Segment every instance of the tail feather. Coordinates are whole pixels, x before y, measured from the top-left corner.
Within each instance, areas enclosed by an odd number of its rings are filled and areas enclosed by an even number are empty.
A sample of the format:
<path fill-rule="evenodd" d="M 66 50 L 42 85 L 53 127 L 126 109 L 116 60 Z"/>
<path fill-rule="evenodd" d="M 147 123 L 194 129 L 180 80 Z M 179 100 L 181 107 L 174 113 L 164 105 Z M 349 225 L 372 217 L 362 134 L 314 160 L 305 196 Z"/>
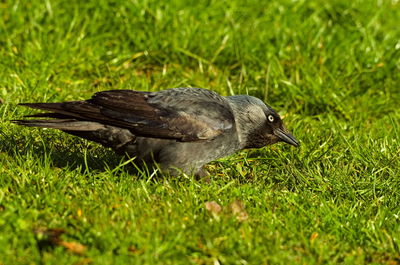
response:
<path fill-rule="evenodd" d="M 67 115 L 58 113 L 36 113 L 38 114 L 26 115 L 25 114 L 24 118 L 45 118 L 62 119 L 71 119 L 71 117 Z"/>
<path fill-rule="evenodd" d="M 56 103 L 21 103 L 18 105 L 26 106 L 34 109 L 38 109 L 42 110 L 51 111 L 52 114 L 49 113 L 50 116 L 45 116 L 48 115 L 44 113 L 42 114 L 35 114 L 33 115 L 38 115 L 40 116 L 32 116 L 34 117 L 51 117 L 51 115 L 61 115 L 65 118 L 84 119 L 84 116 L 78 113 L 65 109 L 65 107 L 70 105 L 72 106 L 79 105 L 77 106 L 82 106 L 86 105 L 85 102 L 81 101 L 70 101 L 72 102 Z"/>
<path fill-rule="evenodd" d="M 62 110 L 62 104 L 64 103 L 19 103 L 18 105 L 30 107 L 30 108 L 43 110 L 52 111 Z"/>
<path fill-rule="evenodd" d="M 50 128 L 57 129 L 65 131 L 93 131 L 103 129 L 106 127 L 104 125 L 96 122 L 84 121 L 80 121 L 72 119 L 62 119 L 46 120 L 34 119 L 32 120 L 13 120 L 12 122 L 16 124 L 31 127 Z"/>
<path fill-rule="evenodd" d="M 70 101 L 72 102 L 56 103 L 26 103 L 18 104 L 32 108 L 43 110 L 48 112 L 35 114 L 26 116 L 38 119 L 18 120 L 12 120 L 11 122 L 20 125 L 31 127 L 48 128 L 57 129 L 82 138 L 102 144 L 104 146 L 109 147 L 122 154 L 125 152 L 125 146 L 135 142 L 136 136 L 127 129 L 122 128 L 101 123 L 104 121 L 110 121 L 111 119 L 102 115 L 99 107 L 84 101 Z"/>

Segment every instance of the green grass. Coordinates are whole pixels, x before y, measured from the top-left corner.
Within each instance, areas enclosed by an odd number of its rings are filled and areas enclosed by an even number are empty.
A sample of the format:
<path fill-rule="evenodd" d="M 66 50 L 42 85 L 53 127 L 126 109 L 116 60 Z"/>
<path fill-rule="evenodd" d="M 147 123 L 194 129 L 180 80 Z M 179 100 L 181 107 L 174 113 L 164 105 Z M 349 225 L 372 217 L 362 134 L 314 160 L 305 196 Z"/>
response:
<path fill-rule="evenodd" d="M 73 1 L 13 1 L 0 2 L 0 264 L 297 264 L 400 264 L 400 110 L 400 1 L 373 0 L 225 1 L 125 1 L 119 0 Z M 246 93 L 262 98 L 284 115 L 287 126 L 303 144 L 299 149 L 280 144 L 258 150 L 249 150 L 210 164 L 211 182 L 198 181 L 189 176 L 171 178 L 155 177 L 152 172 L 132 173 L 131 165 L 107 149 L 55 131 L 18 127 L 9 121 L 32 112 L 15 104 L 22 102 L 50 102 L 85 99 L 96 91 L 115 89 L 159 90 L 179 86 L 206 87 L 225 95 Z M 214 201 L 222 207 L 221 212 L 207 210 L 205 204 Z M 236 213 L 232 210 L 232 202 L 239 200 L 245 208 Z M 62 237 L 51 236 L 51 229 L 63 229 Z M 76 250 L 85 245 L 85 251 Z"/>

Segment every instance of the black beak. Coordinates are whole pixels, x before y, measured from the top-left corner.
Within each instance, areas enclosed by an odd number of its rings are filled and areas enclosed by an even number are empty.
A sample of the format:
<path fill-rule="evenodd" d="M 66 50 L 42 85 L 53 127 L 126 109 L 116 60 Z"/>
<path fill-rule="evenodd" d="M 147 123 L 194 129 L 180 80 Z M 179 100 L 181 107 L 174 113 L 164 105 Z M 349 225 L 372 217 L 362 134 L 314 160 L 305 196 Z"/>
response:
<path fill-rule="evenodd" d="M 279 128 L 274 130 L 274 134 L 277 136 L 283 141 L 296 147 L 298 147 L 300 144 L 291 133 L 285 130 Z"/>

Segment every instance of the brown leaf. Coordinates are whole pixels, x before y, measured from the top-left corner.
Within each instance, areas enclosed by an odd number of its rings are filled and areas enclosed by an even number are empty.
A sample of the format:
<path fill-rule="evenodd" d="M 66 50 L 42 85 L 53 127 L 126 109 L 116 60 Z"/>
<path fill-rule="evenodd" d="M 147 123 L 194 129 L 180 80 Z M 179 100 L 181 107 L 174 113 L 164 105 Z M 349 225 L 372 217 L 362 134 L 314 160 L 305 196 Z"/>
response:
<path fill-rule="evenodd" d="M 134 245 L 130 245 L 127 250 L 128 250 L 129 253 L 133 255 L 142 255 L 140 254 L 144 253 L 144 249 L 138 248 L 138 247 Z"/>
<path fill-rule="evenodd" d="M 222 208 L 218 203 L 214 201 L 209 201 L 211 202 L 206 202 L 205 204 L 205 208 L 214 215 L 218 215 L 222 210 Z"/>
<path fill-rule="evenodd" d="M 63 241 L 62 240 L 58 242 L 58 245 L 62 246 L 65 248 L 69 251 L 75 254 L 81 255 L 85 254 L 87 247 L 79 243 L 75 242 L 71 242 Z"/>
<path fill-rule="evenodd" d="M 57 246 L 62 246 L 68 250 L 69 251 L 75 254 L 82 255 L 84 254 L 86 250 L 86 246 L 83 245 L 79 243 L 73 242 L 68 242 L 61 239 L 61 235 L 65 234 L 65 230 L 61 228 L 38 228 L 33 231 L 37 238 L 38 242 L 41 247 L 52 246 L 52 247 Z"/>
<path fill-rule="evenodd" d="M 128 247 L 128 251 L 132 253 L 137 253 L 138 251 L 138 249 L 134 246 L 132 245 Z"/>
<path fill-rule="evenodd" d="M 230 208 L 232 212 L 236 217 L 238 221 L 246 221 L 248 218 L 248 214 L 245 209 L 245 207 L 242 201 L 240 200 L 236 200 L 230 204 Z"/>
<path fill-rule="evenodd" d="M 316 232 L 313 232 L 310 237 L 310 241 L 312 242 L 320 235 Z"/>

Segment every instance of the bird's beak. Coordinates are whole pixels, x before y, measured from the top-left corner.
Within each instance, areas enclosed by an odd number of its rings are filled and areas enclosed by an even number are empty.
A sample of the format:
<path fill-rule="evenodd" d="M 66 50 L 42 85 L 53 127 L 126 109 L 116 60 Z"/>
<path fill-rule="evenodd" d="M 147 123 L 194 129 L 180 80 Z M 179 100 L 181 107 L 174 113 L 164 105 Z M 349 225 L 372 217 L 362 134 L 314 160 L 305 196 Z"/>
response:
<path fill-rule="evenodd" d="M 292 145 L 296 147 L 297 147 L 301 144 L 296 139 L 290 132 L 285 129 L 284 129 L 279 128 L 274 130 L 274 134 L 280 138 L 280 140 Z"/>

